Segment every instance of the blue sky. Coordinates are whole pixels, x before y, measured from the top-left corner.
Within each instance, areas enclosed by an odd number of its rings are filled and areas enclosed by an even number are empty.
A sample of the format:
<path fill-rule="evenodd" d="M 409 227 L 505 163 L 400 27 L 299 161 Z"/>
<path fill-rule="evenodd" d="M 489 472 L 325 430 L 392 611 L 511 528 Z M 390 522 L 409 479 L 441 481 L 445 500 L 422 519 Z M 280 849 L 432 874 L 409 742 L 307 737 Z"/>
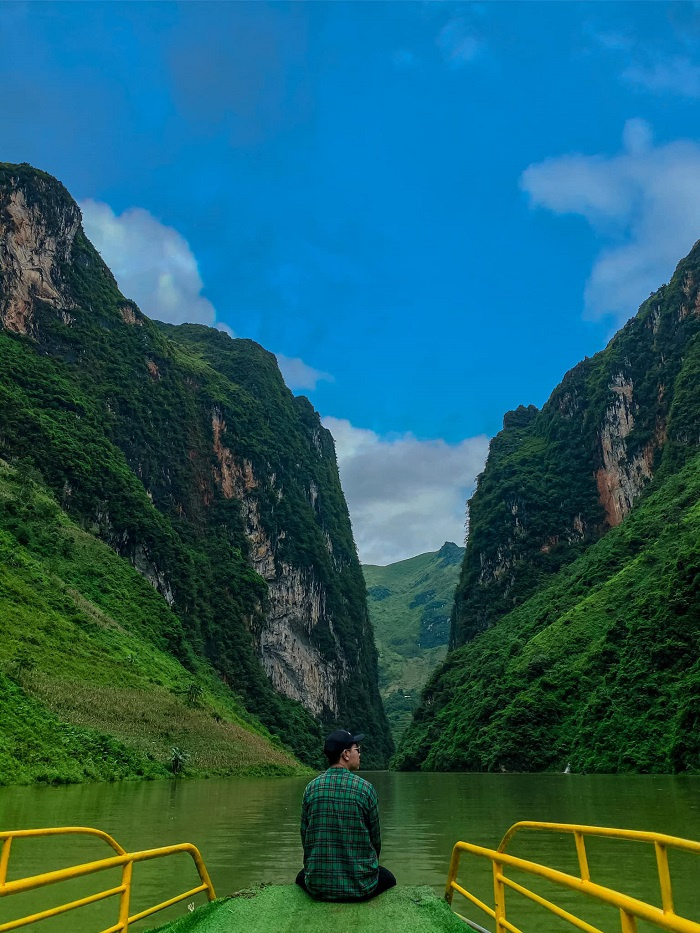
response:
<path fill-rule="evenodd" d="M 29 162 L 59 177 L 83 207 L 86 228 L 126 292 L 151 316 L 173 321 L 198 320 L 256 340 L 277 354 L 290 388 L 308 395 L 336 437 L 341 472 L 362 559 L 379 564 L 463 539 L 464 503 L 505 411 L 521 404 L 542 404 L 570 366 L 600 349 L 700 236 L 700 7 L 694 3 L 391 2 L 0 3 L 0 160 Z"/>

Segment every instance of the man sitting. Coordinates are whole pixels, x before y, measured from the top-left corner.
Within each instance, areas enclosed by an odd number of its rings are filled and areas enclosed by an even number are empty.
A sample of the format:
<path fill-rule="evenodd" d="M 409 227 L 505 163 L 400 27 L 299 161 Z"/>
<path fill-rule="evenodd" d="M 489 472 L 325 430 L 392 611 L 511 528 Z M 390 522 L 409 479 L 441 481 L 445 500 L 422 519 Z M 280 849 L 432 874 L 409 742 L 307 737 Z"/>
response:
<path fill-rule="evenodd" d="M 352 772 L 359 770 L 362 734 L 354 735 L 344 730 L 336 730 L 325 739 L 324 752 L 330 767 L 309 783 L 302 798 L 301 835 L 304 852 L 304 867 L 295 881 L 315 899 L 326 901 L 366 901 L 396 884 L 393 874 L 378 864 L 381 843 L 377 796 L 372 784 Z"/>

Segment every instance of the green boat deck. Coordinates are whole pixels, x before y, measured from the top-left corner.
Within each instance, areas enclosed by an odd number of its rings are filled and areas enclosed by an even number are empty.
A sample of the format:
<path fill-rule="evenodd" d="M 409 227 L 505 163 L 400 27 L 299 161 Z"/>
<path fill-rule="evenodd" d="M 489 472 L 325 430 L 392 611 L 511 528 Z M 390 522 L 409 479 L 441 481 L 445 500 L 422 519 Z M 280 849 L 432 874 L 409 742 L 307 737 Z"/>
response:
<path fill-rule="evenodd" d="M 398 886 L 365 903 L 323 903 L 314 901 L 296 885 L 268 885 L 244 891 L 200 907 L 187 916 L 157 928 L 157 933 L 232 933 L 239 930 L 249 933 L 326 933 L 332 929 L 352 931 L 356 933 L 386 933 L 397 930 L 407 933 L 463 933 L 467 927 L 429 887 Z"/>

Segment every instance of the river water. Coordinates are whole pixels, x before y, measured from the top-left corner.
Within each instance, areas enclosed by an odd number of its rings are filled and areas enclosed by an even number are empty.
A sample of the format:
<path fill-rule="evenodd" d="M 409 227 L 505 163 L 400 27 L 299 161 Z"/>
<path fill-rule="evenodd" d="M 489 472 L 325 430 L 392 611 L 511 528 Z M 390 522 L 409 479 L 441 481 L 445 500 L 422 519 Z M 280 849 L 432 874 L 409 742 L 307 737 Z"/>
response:
<path fill-rule="evenodd" d="M 383 843 L 381 862 L 393 871 L 401 884 L 427 884 L 442 894 L 452 845 L 459 839 L 494 848 L 509 825 L 523 819 L 596 824 L 657 831 L 700 840 L 700 777 L 477 774 L 403 774 L 364 773 L 375 785 L 379 796 Z M 95 826 L 113 835 L 128 851 L 188 841 L 200 847 L 219 896 L 262 882 L 290 883 L 301 865 L 301 849 L 298 832 L 300 800 L 307 778 L 239 779 L 130 783 L 0 789 L 0 829 L 69 825 Z M 659 901 L 652 849 L 642 848 L 640 857 L 628 843 L 592 841 L 589 854 L 593 880 L 613 885 L 631 894 Z M 111 855 L 99 842 L 15 841 L 8 879 Z M 190 858 L 179 856 L 135 867 L 135 910 L 197 884 Z M 35 926 L 42 933 L 94 933 L 116 922 L 116 898 Z M 508 851 L 575 872 L 574 841 L 523 833 Z M 684 855 L 670 859 L 677 910 L 700 922 L 699 861 Z M 509 919 L 525 924 L 526 933 L 553 933 L 572 928 L 534 906 L 520 907 L 520 898 L 508 893 Z M 43 909 L 56 902 L 59 888 L 46 889 L 0 902 L 0 923 L 23 908 Z M 477 893 L 491 903 L 489 874 L 476 859 L 465 864 L 460 876 L 476 886 Z M 104 874 L 70 884 L 71 898 L 120 883 L 118 877 Z M 616 914 L 587 907 L 586 918 L 606 931 L 620 930 Z M 536 889 L 572 910 L 578 895 L 540 885 Z M 157 923 L 185 913 L 184 903 L 158 915 Z M 490 924 L 475 908 L 459 909 L 488 928 Z M 142 930 L 155 924 L 155 920 L 136 926 Z"/>

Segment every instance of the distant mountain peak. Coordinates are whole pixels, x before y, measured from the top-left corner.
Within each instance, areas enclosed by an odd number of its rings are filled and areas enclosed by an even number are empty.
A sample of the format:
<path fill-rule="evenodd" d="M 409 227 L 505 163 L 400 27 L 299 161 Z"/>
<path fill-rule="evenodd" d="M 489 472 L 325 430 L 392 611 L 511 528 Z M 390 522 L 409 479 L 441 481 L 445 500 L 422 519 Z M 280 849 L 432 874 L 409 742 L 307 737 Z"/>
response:
<path fill-rule="evenodd" d="M 421 554 L 386 566 L 365 566 L 363 570 L 366 582 L 370 612 L 379 654 L 380 686 L 394 738 L 399 739 L 419 701 L 420 694 L 435 666 L 446 655 L 453 596 L 465 550 L 447 540 L 439 550 Z"/>
<path fill-rule="evenodd" d="M 436 554 L 436 559 L 440 561 L 442 567 L 454 564 L 461 564 L 465 551 L 464 547 L 460 547 L 453 542 L 445 542 Z"/>

